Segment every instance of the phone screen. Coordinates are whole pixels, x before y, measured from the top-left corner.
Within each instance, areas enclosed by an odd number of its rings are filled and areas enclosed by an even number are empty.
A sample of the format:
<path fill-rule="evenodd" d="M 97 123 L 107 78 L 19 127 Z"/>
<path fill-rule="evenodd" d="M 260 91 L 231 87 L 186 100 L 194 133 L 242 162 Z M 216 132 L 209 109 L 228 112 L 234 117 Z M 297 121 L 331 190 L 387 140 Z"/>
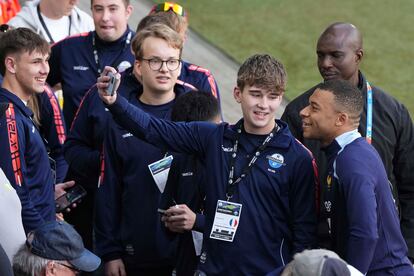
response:
<path fill-rule="evenodd" d="M 72 204 L 77 202 L 86 195 L 86 191 L 84 190 L 82 186 L 77 185 L 68 190 L 67 192 L 55 200 L 56 210 L 57 213 L 61 212 L 67 208 Z"/>

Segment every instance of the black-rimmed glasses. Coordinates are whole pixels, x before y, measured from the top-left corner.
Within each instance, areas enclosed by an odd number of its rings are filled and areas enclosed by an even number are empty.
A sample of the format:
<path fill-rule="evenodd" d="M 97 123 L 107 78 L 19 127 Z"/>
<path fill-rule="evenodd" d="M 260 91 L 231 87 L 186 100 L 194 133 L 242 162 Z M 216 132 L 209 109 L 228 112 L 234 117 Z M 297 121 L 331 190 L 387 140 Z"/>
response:
<path fill-rule="evenodd" d="M 158 71 L 162 68 L 164 63 L 165 63 L 168 70 L 170 71 L 174 71 L 178 69 L 181 63 L 181 60 L 179 59 L 173 59 L 163 60 L 158 58 L 144 59 L 146 58 L 141 58 L 139 59 L 148 62 L 150 69 L 155 70 L 153 71 Z"/>
<path fill-rule="evenodd" d="M 80 275 L 81 272 L 82 271 L 72 266 L 64 264 L 65 263 L 58 262 L 54 262 L 65 267 L 69 269 L 75 273 L 75 275 Z"/>

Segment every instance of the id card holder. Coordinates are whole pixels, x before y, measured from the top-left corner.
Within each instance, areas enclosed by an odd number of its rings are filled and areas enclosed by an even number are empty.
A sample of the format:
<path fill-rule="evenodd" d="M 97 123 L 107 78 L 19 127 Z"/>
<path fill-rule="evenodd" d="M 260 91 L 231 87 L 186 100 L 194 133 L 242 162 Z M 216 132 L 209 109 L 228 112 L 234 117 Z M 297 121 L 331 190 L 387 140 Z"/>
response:
<path fill-rule="evenodd" d="M 51 172 L 53 179 L 54 184 L 56 184 L 56 161 L 52 158 L 49 156 L 49 160 Z"/>
<path fill-rule="evenodd" d="M 155 182 L 157 186 L 161 193 L 165 192 L 164 191 L 172 161 L 173 161 L 173 156 L 171 155 L 160 160 L 148 165 L 148 167 Z"/>
<path fill-rule="evenodd" d="M 213 239 L 231 242 L 233 241 L 240 221 L 240 216 L 242 208 L 242 204 L 222 200 L 218 200 L 213 224 L 212 229 L 210 234 L 210 238 Z"/>

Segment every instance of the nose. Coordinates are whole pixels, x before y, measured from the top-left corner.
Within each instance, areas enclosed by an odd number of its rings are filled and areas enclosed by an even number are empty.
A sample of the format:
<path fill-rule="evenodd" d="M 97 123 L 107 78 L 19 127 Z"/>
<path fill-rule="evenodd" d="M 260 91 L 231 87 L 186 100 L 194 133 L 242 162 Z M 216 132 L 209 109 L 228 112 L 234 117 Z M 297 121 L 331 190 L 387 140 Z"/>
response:
<path fill-rule="evenodd" d="M 48 61 L 44 61 L 42 65 L 40 71 L 41 74 L 46 74 L 47 76 L 48 72 L 49 74 L 50 68 Z"/>
<path fill-rule="evenodd" d="M 299 114 L 301 118 L 304 118 L 309 116 L 309 111 L 308 113 L 309 109 L 309 105 L 307 106 L 301 110 Z"/>
<path fill-rule="evenodd" d="M 259 100 L 257 106 L 260 108 L 265 108 L 267 105 L 267 97 L 264 96 L 259 98 L 261 99 Z"/>
<path fill-rule="evenodd" d="M 106 9 L 106 7 L 103 11 L 102 20 L 104 21 L 108 21 L 110 17 L 110 13 L 109 9 Z"/>
<path fill-rule="evenodd" d="M 168 72 L 169 70 L 167 66 L 167 61 L 162 61 L 161 67 L 160 67 L 159 71 L 164 72 Z"/>
<path fill-rule="evenodd" d="M 318 57 L 318 63 L 321 68 L 326 68 L 324 69 L 332 67 L 332 61 L 330 57 L 331 56 L 325 55 L 321 57 Z"/>

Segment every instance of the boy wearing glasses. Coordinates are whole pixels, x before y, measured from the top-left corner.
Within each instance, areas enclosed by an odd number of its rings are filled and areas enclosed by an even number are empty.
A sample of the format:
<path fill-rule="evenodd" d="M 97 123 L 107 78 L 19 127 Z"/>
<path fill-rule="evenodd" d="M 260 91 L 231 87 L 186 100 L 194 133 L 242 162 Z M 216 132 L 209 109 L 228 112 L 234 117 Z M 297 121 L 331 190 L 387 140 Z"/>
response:
<path fill-rule="evenodd" d="M 95 223 L 97 252 L 105 261 L 105 275 L 138 275 L 171 275 L 173 267 L 173 253 L 175 249 L 174 235 L 168 235 L 167 230 L 163 226 L 157 211 L 172 159 L 171 153 L 156 147 L 134 136 L 110 120 L 105 130 L 104 147 L 104 172 L 96 197 L 96 225 Z M 182 94 L 183 88 L 179 85 L 175 85 L 181 69 L 181 54 L 183 42 L 180 36 L 170 28 L 164 25 L 156 24 L 139 32 L 132 42 L 132 48 L 136 59 L 131 74 L 123 74 L 119 92 L 127 98 L 130 103 L 161 119 L 170 119 L 171 109 L 177 96 Z M 139 84 L 138 80 L 142 82 L 143 90 L 137 89 Z"/>
<path fill-rule="evenodd" d="M 106 96 L 104 91 L 108 85 L 108 78 L 102 75 L 98 80 L 99 94 L 118 123 L 138 137 L 162 149 L 194 155 L 200 159 L 206 170 L 205 227 L 202 252 L 199 265 L 200 275 L 260 275 L 280 273 L 282 267 L 292 259 L 293 254 L 313 246 L 315 242 L 316 215 L 314 161 L 310 153 L 298 142 L 294 139 L 285 123 L 275 119 L 275 111 L 280 106 L 286 83 L 286 74 L 282 64 L 268 55 L 254 55 L 246 60 L 240 68 L 234 93 L 235 101 L 241 104 L 243 118 L 235 125 L 222 124 L 218 125 L 205 122 L 177 123 L 167 122 L 146 113 L 144 109 L 132 106 L 120 95 Z M 113 72 L 114 68 L 106 68 Z"/>

